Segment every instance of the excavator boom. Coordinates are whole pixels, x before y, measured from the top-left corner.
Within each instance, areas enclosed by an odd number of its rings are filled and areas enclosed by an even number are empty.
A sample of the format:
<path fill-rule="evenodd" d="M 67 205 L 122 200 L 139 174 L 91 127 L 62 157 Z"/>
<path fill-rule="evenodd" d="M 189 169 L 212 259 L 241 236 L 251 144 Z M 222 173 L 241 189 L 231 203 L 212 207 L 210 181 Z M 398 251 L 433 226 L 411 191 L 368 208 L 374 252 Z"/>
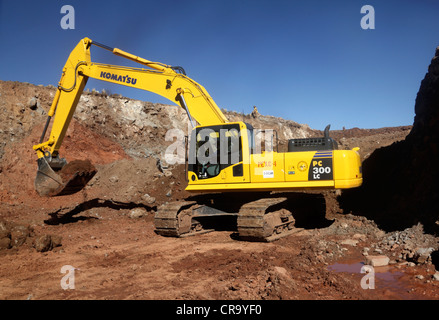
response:
<path fill-rule="evenodd" d="M 184 70 L 180 67 L 174 67 L 157 62 L 153 62 L 126 52 L 117 48 L 112 48 L 94 41 L 88 38 L 84 38 L 77 45 L 71 53 L 63 69 L 61 78 L 58 85 L 57 91 L 48 114 L 48 118 L 42 135 L 38 144 L 33 146 L 38 155 L 38 170 L 34 185 L 37 192 L 43 196 L 50 196 L 74 192 L 81 188 L 81 184 L 87 183 L 93 176 L 96 170 L 86 163 L 85 166 L 91 171 L 83 170 L 77 174 L 60 175 L 66 164 L 65 160 L 59 157 L 58 153 L 75 110 L 88 79 L 92 78 L 144 90 L 158 94 L 179 105 L 185 109 L 194 127 L 198 124 L 207 125 L 226 123 L 227 119 L 207 92 L 203 86 L 186 76 Z M 149 68 L 136 68 L 97 63 L 91 61 L 90 49 L 92 45 L 108 50 L 117 55 L 136 62 Z M 44 141 L 50 122 L 53 122 L 48 139 Z M 81 167 L 76 161 L 76 167 Z M 77 181 L 78 186 L 72 181 Z"/>

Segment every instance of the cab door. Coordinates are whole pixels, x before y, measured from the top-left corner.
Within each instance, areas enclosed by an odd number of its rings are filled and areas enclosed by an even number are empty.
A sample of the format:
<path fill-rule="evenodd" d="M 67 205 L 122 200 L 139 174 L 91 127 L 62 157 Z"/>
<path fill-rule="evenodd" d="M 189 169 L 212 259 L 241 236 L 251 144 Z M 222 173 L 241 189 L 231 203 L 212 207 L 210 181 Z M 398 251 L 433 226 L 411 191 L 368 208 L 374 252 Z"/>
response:
<path fill-rule="evenodd" d="M 247 134 L 245 130 L 245 124 L 239 122 L 214 126 L 202 127 L 197 127 L 192 135 L 191 140 L 188 174 L 190 184 L 232 183 L 249 182 L 249 164 L 245 165 L 245 160 L 249 158 L 248 151 L 248 147 Z M 247 153 L 242 151 L 247 149 Z"/>

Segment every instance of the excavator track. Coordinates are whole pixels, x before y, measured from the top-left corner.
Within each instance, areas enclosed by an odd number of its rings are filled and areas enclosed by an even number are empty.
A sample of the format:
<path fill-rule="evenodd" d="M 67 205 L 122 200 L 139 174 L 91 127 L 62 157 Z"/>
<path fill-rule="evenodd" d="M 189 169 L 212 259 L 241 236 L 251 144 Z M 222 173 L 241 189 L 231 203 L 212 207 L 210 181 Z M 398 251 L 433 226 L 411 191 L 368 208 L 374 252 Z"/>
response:
<path fill-rule="evenodd" d="M 156 213 L 154 218 L 155 230 L 156 233 L 163 236 L 174 237 L 184 237 L 209 232 L 214 230 L 204 230 L 202 224 L 193 217 L 193 210 L 196 205 L 196 201 L 179 201 L 177 202 L 173 202 L 169 204 L 161 206 Z"/>
<path fill-rule="evenodd" d="M 290 211 L 277 205 L 285 201 L 288 198 L 264 198 L 243 205 L 239 212 L 237 221 L 239 237 L 244 240 L 253 241 L 270 242 L 300 231 L 300 229 L 294 227 L 295 221 Z M 273 211 L 270 211 L 270 208 L 277 208 Z"/>
<path fill-rule="evenodd" d="M 197 218 L 207 217 L 218 218 L 225 215 L 232 215 L 237 217 L 237 228 L 240 239 L 247 241 L 271 242 L 301 230 L 294 227 L 295 221 L 291 212 L 286 209 L 284 203 L 288 198 L 283 197 L 279 198 L 264 198 L 245 203 L 235 213 L 225 212 L 219 209 L 201 204 L 196 201 L 177 201 L 161 206 L 155 214 L 154 221 L 157 234 L 170 237 L 184 237 L 213 231 L 215 229 L 204 229 L 202 223 Z"/>

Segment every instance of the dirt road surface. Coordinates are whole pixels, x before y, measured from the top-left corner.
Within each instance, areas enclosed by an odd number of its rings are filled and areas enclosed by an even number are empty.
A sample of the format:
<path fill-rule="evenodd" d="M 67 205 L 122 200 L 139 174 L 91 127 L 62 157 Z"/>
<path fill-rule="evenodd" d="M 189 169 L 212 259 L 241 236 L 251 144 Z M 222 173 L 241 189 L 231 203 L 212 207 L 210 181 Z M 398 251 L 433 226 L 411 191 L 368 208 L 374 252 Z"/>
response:
<path fill-rule="evenodd" d="M 360 273 L 364 261 L 363 248 L 378 242 L 382 232 L 371 223 L 353 216 L 328 221 L 329 226 L 320 228 L 304 228 L 301 232 L 271 243 L 247 242 L 236 240 L 233 230 L 217 231 L 202 235 L 180 239 L 162 237 L 154 233 L 152 213 L 145 210 L 142 217 L 131 217 L 132 209 L 114 209 L 98 206 L 60 220 L 51 219 L 41 210 L 25 209 L 15 216 L 17 207 L 13 206 L 9 209 L 14 211 L 4 218 L 10 220 L 33 221 L 25 243 L 18 248 L 1 251 L 0 284 L 0 299 L 210 299 L 438 299 L 438 281 L 433 280 L 434 266 L 430 264 L 411 266 L 404 261 L 389 266 L 376 268 L 375 289 L 363 289 L 360 280 L 366 275 Z M 45 252 L 37 252 L 33 244 L 41 235 L 62 236 L 62 245 Z M 74 289 L 63 289 L 61 267 L 74 266 Z"/>
<path fill-rule="evenodd" d="M 297 199 L 296 217 L 298 233 L 270 243 L 245 242 L 236 238 L 236 222 L 231 219 L 211 233 L 178 239 L 159 236 L 154 231 L 153 217 L 160 204 L 186 198 L 183 165 L 162 166 L 164 148 L 172 142 L 165 142 L 164 135 L 169 128 L 185 125 L 176 122 L 184 113 L 164 106 L 132 101 L 122 97 L 112 97 L 84 94 L 60 152 L 69 160 L 90 159 L 99 171 L 84 190 L 72 195 L 49 198 L 40 198 L 32 187 L 36 171 L 36 156 L 31 146 L 38 140 L 55 88 L 10 82 L 0 82 L 2 115 L 0 133 L 2 137 L 0 171 L 0 299 L 7 300 L 107 300 L 160 300 L 164 299 L 177 300 L 334 300 L 439 299 L 439 282 L 436 278 L 438 240 L 434 235 L 424 232 L 423 225 L 415 223 L 407 228 L 396 230 L 382 229 L 373 221 L 340 208 L 336 191 L 290 194 Z M 342 148 L 360 146 L 362 159 L 367 159 L 374 150 L 405 139 L 412 126 L 371 130 L 351 129 L 332 132 Z M 307 136 L 320 133 L 297 123 L 281 122 L 273 117 L 254 118 L 244 115 L 251 121 L 268 128 L 281 124 L 280 136 L 287 140 L 290 133 Z M 389 258 L 388 266 L 374 268 L 373 288 L 365 288 L 365 284 L 371 285 L 369 273 L 361 273 L 366 257 L 383 254 Z M 118 114 L 120 105 L 133 106 L 132 110 L 141 116 L 148 115 L 148 126 L 131 121 L 128 114 Z M 420 249 L 429 251 L 425 256 Z"/>

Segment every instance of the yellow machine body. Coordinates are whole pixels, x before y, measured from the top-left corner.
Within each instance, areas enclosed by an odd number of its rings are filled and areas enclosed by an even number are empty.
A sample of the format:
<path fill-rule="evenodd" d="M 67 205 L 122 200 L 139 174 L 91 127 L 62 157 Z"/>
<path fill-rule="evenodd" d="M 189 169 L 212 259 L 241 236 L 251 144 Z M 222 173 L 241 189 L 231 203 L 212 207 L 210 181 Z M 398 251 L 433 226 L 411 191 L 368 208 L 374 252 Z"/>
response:
<path fill-rule="evenodd" d="M 328 150 L 287 152 L 263 151 L 258 153 L 249 145 L 251 130 L 246 130 L 246 123 L 238 122 L 220 126 L 223 128 L 234 125 L 241 129 L 239 137 L 239 156 L 235 158 L 241 161 L 229 162 L 222 161 L 218 156 L 214 164 L 209 164 L 206 174 L 202 175 L 199 163 L 189 164 L 188 168 L 188 184 L 187 191 L 196 192 L 231 191 L 286 191 L 290 189 L 339 189 L 359 187 L 362 183 L 362 175 L 361 162 L 358 147 L 351 150 Z M 196 151 L 189 149 L 189 154 L 195 154 Z M 199 130 L 212 127 L 198 127 Z M 193 159 L 196 163 L 199 159 Z M 192 139 L 196 138 L 193 134 Z"/>

